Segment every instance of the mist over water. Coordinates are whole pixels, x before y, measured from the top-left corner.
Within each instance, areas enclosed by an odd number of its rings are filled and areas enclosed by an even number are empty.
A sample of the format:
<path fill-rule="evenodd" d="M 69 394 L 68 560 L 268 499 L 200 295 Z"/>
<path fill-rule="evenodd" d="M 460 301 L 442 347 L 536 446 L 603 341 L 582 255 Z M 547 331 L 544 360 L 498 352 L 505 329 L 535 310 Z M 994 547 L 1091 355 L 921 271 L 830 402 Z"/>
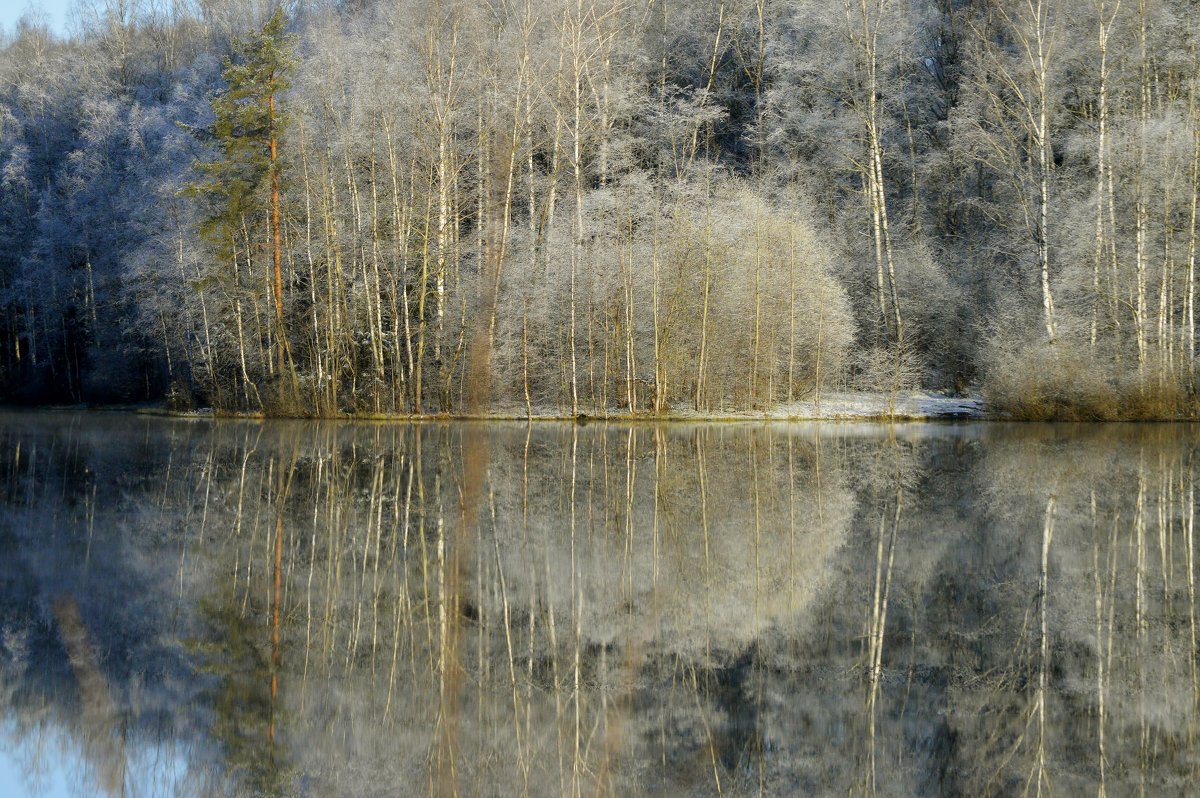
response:
<path fill-rule="evenodd" d="M 184 420 L 114 414 L 0 413 L 0 772 L 20 795 L 840 795 L 1185 794 L 1200 775 L 1200 676 L 1198 672 L 1194 470 L 1200 427 L 1191 425 L 560 424 L 522 423 L 369 424 Z"/>

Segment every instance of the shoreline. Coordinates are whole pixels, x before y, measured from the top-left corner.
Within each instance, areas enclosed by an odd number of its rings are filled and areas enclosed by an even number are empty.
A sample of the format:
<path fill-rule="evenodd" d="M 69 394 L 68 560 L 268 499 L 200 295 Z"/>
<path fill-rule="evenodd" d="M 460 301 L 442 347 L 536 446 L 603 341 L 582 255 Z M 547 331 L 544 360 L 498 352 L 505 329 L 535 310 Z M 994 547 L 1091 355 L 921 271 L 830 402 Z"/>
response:
<path fill-rule="evenodd" d="M 148 404 L 2 405 L 5 409 L 18 411 L 131 413 L 167 418 L 202 420 L 305 421 L 433 423 L 459 422 L 552 423 L 611 423 L 634 424 L 780 422 L 791 423 L 826 422 L 868 422 L 889 424 L 943 422 L 1041 423 L 1196 423 L 1200 417 L 1192 416 L 1137 417 L 1106 419 L 1025 419 L 992 412 L 981 396 L 953 396 L 932 392 L 915 392 L 894 397 L 875 393 L 828 393 L 819 403 L 809 400 L 795 402 L 769 410 L 734 410 L 707 412 L 674 409 L 663 413 L 616 411 L 601 414 L 583 413 L 573 416 L 560 410 L 537 409 L 530 415 L 522 408 L 510 408 L 484 413 L 424 413 L 420 414 L 363 412 L 332 415 L 275 415 L 259 412 L 224 411 L 207 408 L 192 410 L 172 410 L 162 405 Z"/>
<path fill-rule="evenodd" d="M 120 412 L 184 419 L 272 420 L 432 423 L 455 421 L 508 422 L 641 423 L 688 423 L 862 421 L 886 423 L 942 421 L 1007 421 L 987 413 L 986 403 L 979 397 L 955 397 L 929 392 L 917 392 L 893 398 L 880 394 L 846 392 L 829 394 L 817 402 L 810 400 L 794 402 L 768 410 L 730 410 L 707 412 L 673 409 L 663 413 L 616 411 L 601 413 L 582 413 L 575 415 L 545 408 L 527 414 L 523 408 L 510 408 L 483 413 L 386 413 L 365 412 L 330 415 L 273 415 L 260 412 L 227 411 L 204 408 L 193 410 L 172 410 L 162 405 L 146 404 L 6 406 L 18 410 Z"/>

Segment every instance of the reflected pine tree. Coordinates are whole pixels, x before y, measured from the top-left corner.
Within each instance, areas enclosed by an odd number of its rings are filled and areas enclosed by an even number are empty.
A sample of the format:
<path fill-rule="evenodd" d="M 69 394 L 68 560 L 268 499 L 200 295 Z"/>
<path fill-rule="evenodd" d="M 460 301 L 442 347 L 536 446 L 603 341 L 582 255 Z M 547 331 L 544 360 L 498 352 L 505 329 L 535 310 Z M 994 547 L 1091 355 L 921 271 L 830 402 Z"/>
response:
<path fill-rule="evenodd" d="M 212 711 L 212 738 L 221 746 L 227 775 L 244 794 L 268 798 L 294 795 L 294 773 L 286 751 L 279 738 L 279 730 L 286 725 L 278 697 L 272 698 L 271 687 L 273 669 L 269 644 L 270 630 L 250 619 L 267 613 L 243 613 L 237 605 L 236 592 L 232 587 L 219 597 L 209 597 L 199 604 L 204 632 L 190 644 L 198 658 L 198 670 L 211 679 L 204 692 L 204 699 Z"/>

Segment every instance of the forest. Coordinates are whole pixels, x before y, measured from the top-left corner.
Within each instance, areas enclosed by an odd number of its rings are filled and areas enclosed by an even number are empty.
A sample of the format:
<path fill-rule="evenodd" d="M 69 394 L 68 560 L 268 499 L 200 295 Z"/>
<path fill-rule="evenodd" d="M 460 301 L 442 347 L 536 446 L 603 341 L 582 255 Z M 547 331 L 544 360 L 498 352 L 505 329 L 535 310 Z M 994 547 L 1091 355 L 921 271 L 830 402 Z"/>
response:
<path fill-rule="evenodd" d="M 0 39 L 0 401 L 31 404 L 164 402 L 170 408 L 303 416 L 407 414 L 577 416 L 784 411 L 820 390 L 981 394 L 996 413 L 1016 418 L 1162 418 L 1196 414 L 1196 220 L 1200 191 L 1200 13 L 1190 0 L 292 0 L 78 0 L 65 37 L 30 13 Z"/>

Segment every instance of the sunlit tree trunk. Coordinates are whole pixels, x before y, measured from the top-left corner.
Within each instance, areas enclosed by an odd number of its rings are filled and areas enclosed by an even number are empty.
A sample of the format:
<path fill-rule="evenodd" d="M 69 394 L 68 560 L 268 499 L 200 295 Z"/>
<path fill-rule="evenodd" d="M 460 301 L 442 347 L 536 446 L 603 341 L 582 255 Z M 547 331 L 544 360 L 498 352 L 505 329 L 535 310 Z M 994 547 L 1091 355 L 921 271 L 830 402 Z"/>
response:
<path fill-rule="evenodd" d="M 1138 358 L 1139 377 L 1144 381 L 1147 361 L 1146 308 L 1146 244 L 1148 213 L 1145 195 L 1144 176 L 1147 159 L 1147 141 L 1150 105 L 1150 66 L 1147 59 L 1147 31 L 1146 0 L 1139 0 L 1139 61 L 1140 89 L 1138 158 L 1134 183 L 1135 243 L 1135 290 L 1134 321 Z"/>
<path fill-rule="evenodd" d="M 883 168 L 883 149 L 879 103 L 880 91 L 880 67 L 879 38 L 881 26 L 885 24 L 890 0 L 859 0 L 856 20 L 850 0 L 844 0 L 849 38 L 858 53 L 858 61 L 864 106 L 862 113 L 867 142 L 867 162 L 863 168 L 865 188 L 870 211 L 877 277 L 876 288 L 882 323 L 886 329 L 891 323 L 895 342 L 903 341 L 903 320 L 899 304 L 887 203 L 887 190 Z M 889 294 L 891 305 L 890 320 L 888 312 Z"/>
<path fill-rule="evenodd" d="M 286 360 L 286 332 L 283 309 L 282 239 L 280 217 L 281 194 L 280 183 L 280 166 L 278 160 L 278 134 L 276 116 L 276 95 L 272 92 L 268 97 L 270 197 L 270 221 L 272 244 L 273 281 L 278 362 L 282 368 Z"/>
<path fill-rule="evenodd" d="M 1195 365 L 1195 300 L 1196 285 L 1195 274 L 1197 253 L 1198 219 L 1198 204 L 1200 204 L 1200 105 L 1197 101 L 1197 81 L 1192 80 L 1188 95 L 1189 125 L 1192 142 L 1192 150 L 1190 168 L 1190 192 L 1188 226 L 1188 238 L 1186 290 L 1185 302 L 1187 355 L 1186 364 L 1188 384 L 1192 384 Z M 1193 69 L 1200 70 L 1200 50 L 1194 46 L 1192 56 Z"/>
<path fill-rule="evenodd" d="M 1105 192 L 1105 182 L 1108 166 L 1108 80 L 1109 76 L 1108 45 L 1112 25 L 1119 11 L 1122 0 L 1116 0 L 1110 15 L 1106 16 L 1106 0 L 1100 0 L 1097 11 L 1098 23 L 1097 44 L 1100 58 L 1098 90 L 1098 131 L 1096 151 L 1097 172 L 1094 256 L 1092 278 L 1093 304 L 1090 337 L 1090 345 L 1094 351 L 1097 344 L 1100 301 L 1100 276 L 1106 256 L 1105 203 L 1113 198 Z"/>
<path fill-rule="evenodd" d="M 710 186 L 706 183 L 705 200 L 705 215 L 703 237 L 703 256 L 701 296 L 702 306 L 700 324 L 700 339 L 696 370 L 694 405 L 694 409 L 698 411 L 702 409 L 706 378 L 706 369 L 708 354 L 708 324 L 712 278 L 712 270 L 711 207 Z M 712 179 L 706 176 L 706 181 Z"/>
<path fill-rule="evenodd" d="M 454 212 L 454 194 L 457 177 L 454 148 L 455 122 L 460 92 L 458 68 L 460 23 L 456 9 L 445 10 L 442 2 L 438 0 L 429 11 L 429 25 L 423 51 L 425 75 L 429 87 L 434 131 L 437 141 L 433 168 L 436 188 L 436 223 L 434 233 L 434 263 L 431 278 L 434 292 L 434 360 L 438 368 L 438 375 L 448 386 L 449 368 L 445 350 L 447 346 L 445 321 L 447 281 L 456 237 L 457 218 Z M 441 30 L 448 25 L 449 31 Z"/>
<path fill-rule="evenodd" d="M 1051 47 L 1051 36 L 1049 30 L 1048 11 L 1043 8 L 1043 0 L 1037 0 L 1036 4 L 1031 3 L 1034 15 L 1034 52 L 1031 56 L 1035 66 L 1035 82 L 1037 102 L 1037 119 L 1035 127 L 1038 158 L 1038 210 L 1039 216 L 1037 228 L 1038 257 L 1041 279 L 1043 311 L 1048 339 L 1053 344 L 1058 333 L 1050 277 L 1050 261 L 1048 219 L 1050 200 L 1050 181 L 1053 164 L 1050 147 L 1048 111 L 1048 63 Z"/>
<path fill-rule="evenodd" d="M 576 0 L 573 15 L 564 19 L 564 29 L 569 50 L 571 71 L 569 75 L 572 116 L 571 133 L 571 157 L 574 191 L 574 227 L 569 279 L 569 347 L 571 415 L 579 415 L 579 404 L 577 353 L 577 288 L 578 272 L 583 266 L 584 243 L 586 238 L 584 215 L 583 134 L 583 92 L 588 62 L 587 43 L 584 39 L 584 0 Z"/>
<path fill-rule="evenodd" d="M 1051 257 L 1049 231 L 1049 208 L 1051 200 L 1051 179 L 1054 165 L 1050 139 L 1050 66 L 1056 32 L 1048 0 L 1026 0 L 1013 15 L 1001 5 L 998 10 L 1015 39 L 1016 56 L 1028 71 L 1027 77 L 1007 63 L 1005 54 L 998 52 L 988 63 L 990 76 L 1004 88 L 1000 91 L 981 85 L 988 93 L 990 101 L 999 113 L 1009 117 L 1022 127 L 1019 144 L 1011 134 L 1005 141 L 992 140 L 991 146 L 1007 161 L 1026 225 L 1034 241 L 1040 283 L 1043 324 L 1048 342 L 1054 344 L 1057 338 L 1057 325 L 1051 279 Z M 1037 187 L 1032 193 L 1025 188 L 1025 171 L 1028 167 L 1032 173 L 1028 177 Z"/>

